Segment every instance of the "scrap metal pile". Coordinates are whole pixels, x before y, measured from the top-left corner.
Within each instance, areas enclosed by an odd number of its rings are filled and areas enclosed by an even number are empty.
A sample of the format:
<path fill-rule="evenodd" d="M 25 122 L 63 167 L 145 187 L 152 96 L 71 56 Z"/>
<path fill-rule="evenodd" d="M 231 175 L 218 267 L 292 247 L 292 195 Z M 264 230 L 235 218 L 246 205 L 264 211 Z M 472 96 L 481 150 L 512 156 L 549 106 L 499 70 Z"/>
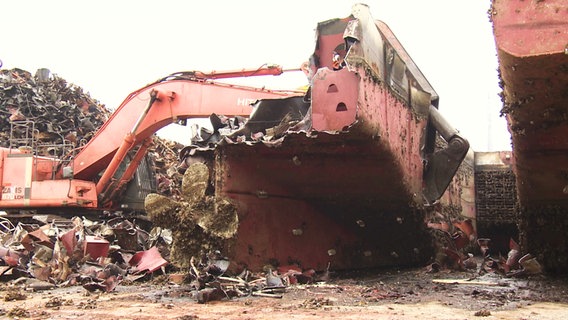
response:
<path fill-rule="evenodd" d="M 185 270 L 184 279 L 197 294 L 197 301 L 205 302 L 235 295 L 272 295 L 281 293 L 286 283 L 306 283 L 316 281 L 315 271 L 288 268 L 279 276 L 274 274 L 270 266 L 265 275 L 255 275 L 244 269 L 239 277 L 232 278 L 225 275 L 229 262 L 220 258 L 215 239 L 227 238 L 234 234 L 238 222 L 232 204 L 225 202 L 221 203 L 205 195 L 209 175 L 196 174 L 205 168 L 199 165 L 190 167 L 184 176 L 177 170 L 178 154 L 183 145 L 154 136 L 149 153 L 153 161 L 157 183 L 157 192 L 147 199 L 148 206 L 157 205 L 164 199 L 181 207 L 170 210 L 150 210 L 155 227 L 145 219 L 129 220 L 116 213 L 107 212 L 103 219 L 78 218 L 84 213 L 77 212 L 77 217 L 37 216 L 11 220 L 0 216 L 0 279 L 24 281 L 29 289 L 40 290 L 62 286 L 79 285 L 90 291 L 112 291 L 120 282 L 131 282 L 156 272 Z M 33 125 L 33 139 L 38 145 L 65 146 L 67 151 L 82 148 L 110 116 L 111 111 L 79 87 L 42 68 L 34 75 L 22 69 L 0 70 L 0 143 L 2 147 L 14 147 L 13 141 L 22 141 L 24 131 L 14 130 L 13 124 Z M 210 215 L 223 211 L 223 221 Z M 172 244 L 172 232 L 179 240 Z M 193 230 L 191 239 L 184 235 Z M 207 253 L 200 257 L 194 252 Z M 195 236 L 200 229 L 202 237 Z M 192 210 L 180 210 L 184 206 Z"/>
<path fill-rule="evenodd" d="M 89 140 L 93 134 L 106 120 L 110 114 L 109 110 L 93 98 L 80 87 L 69 83 L 58 75 L 50 75 L 41 68 L 34 77 L 30 72 L 18 68 L 9 70 L 0 70 L 0 80 L 2 84 L 0 92 L 0 103 L 2 115 L 0 118 L 1 138 L 0 142 L 2 147 L 8 147 L 11 122 L 27 120 L 34 122 L 36 130 L 36 138 L 39 142 L 62 143 L 66 140 L 76 146 Z"/>
<path fill-rule="evenodd" d="M 201 303 L 239 296 L 247 296 L 252 295 L 279 298 L 285 291 L 287 285 L 299 283 L 304 284 L 326 280 L 330 271 L 318 276 L 314 270 L 301 270 L 291 267 L 283 267 L 275 271 L 268 265 L 265 272 L 254 274 L 245 269 L 238 275 L 231 277 L 226 274 L 230 262 L 217 251 L 213 251 L 200 257 L 190 257 L 190 268 L 181 273 L 165 259 L 169 257 L 172 235 L 169 230 L 157 227 L 147 232 L 134 223 L 117 216 L 104 222 L 96 222 L 83 218 L 75 218 L 68 220 L 54 220 L 50 223 L 41 225 L 20 223 L 15 226 L 8 220 L 0 217 L 0 279 L 12 279 L 19 283 L 24 282 L 27 289 L 36 291 L 68 286 L 81 286 L 91 292 L 97 291 L 112 292 L 119 283 L 128 284 L 140 279 L 147 280 L 153 272 L 169 273 L 169 282 L 180 284 L 185 283 L 188 291 L 192 292 L 196 300 Z"/>
<path fill-rule="evenodd" d="M 0 267 L 0 275 L 16 277 L 20 276 L 32 278 L 42 281 L 41 286 L 52 286 L 81 285 L 90 291 L 96 290 L 111 291 L 122 280 L 142 277 L 145 271 L 152 272 L 159 269 L 168 263 L 159 252 L 167 253 L 168 233 L 158 229 L 147 233 L 132 222 L 119 218 L 111 219 L 101 224 L 84 218 L 62 219 L 41 225 L 37 223 L 19 223 L 15 226 L 7 219 L 0 217 L 1 226 L 0 233 L 0 255 L 4 261 L 4 265 Z"/>
<path fill-rule="evenodd" d="M 55 74 L 50 74 L 47 69 L 39 69 L 34 76 L 28 71 L 16 68 L 0 70 L 0 147 L 10 147 L 10 142 L 23 140 L 26 131 L 12 128 L 13 124 L 20 122 L 27 126 L 34 126 L 33 137 L 42 151 L 41 145 L 65 149 L 56 150 L 50 155 L 66 152 L 72 152 L 85 145 L 113 112 L 91 96 L 80 87 L 67 81 Z M 159 193 L 177 197 L 182 176 L 175 170 L 168 170 L 177 160 L 179 150 L 183 145 L 154 136 L 153 146 L 149 150 L 156 165 L 155 167 Z"/>

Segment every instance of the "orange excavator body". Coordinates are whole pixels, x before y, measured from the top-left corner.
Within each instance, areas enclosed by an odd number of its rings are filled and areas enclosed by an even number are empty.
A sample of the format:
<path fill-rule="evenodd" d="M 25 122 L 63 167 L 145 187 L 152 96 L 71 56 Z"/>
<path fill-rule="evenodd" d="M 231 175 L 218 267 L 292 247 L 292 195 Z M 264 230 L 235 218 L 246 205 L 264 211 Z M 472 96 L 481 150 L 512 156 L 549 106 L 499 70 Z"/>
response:
<path fill-rule="evenodd" d="M 73 158 L 65 167 L 61 159 L 36 156 L 30 152 L 22 152 L 16 149 L 2 148 L 0 152 L 2 156 L 1 177 L 3 192 L 0 201 L 0 208 L 83 207 L 97 209 L 109 209 L 116 208 L 117 203 L 108 202 L 99 204 L 101 193 L 109 190 L 110 176 L 105 183 L 100 183 L 100 172 L 115 173 L 120 165 L 127 157 L 127 153 L 137 148 L 142 148 L 138 155 L 145 156 L 144 142 L 160 129 L 168 125 L 184 119 L 209 117 L 213 113 L 235 116 L 249 116 L 252 110 L 251 103 L 259 99 L 280 98 L 304 94 L 298 91 L 276 91 L 214 82 L 202 77 L 228 78 L 237 76 L 268 75 L 280 75 L 283 71 L 280 67 L 271 66 L 257 69 L 210 73 L 190 72 L 174 74 L 149 85 L 130 94 L 93 137 Z M 150 106 L 151 92 L 160 93 Z M 71 179 L 64 173 L 65 169 L 72 173 Z"/>

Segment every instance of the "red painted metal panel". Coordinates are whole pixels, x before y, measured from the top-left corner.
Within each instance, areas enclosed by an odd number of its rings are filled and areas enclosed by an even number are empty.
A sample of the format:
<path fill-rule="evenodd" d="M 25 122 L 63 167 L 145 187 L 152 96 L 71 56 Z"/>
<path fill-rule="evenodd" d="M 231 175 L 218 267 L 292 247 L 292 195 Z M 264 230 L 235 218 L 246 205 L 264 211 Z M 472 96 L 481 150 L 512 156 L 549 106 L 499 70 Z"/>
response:
<path fill-rule="evenodd" d="M 318 131 L 288 133 L 280 143 L 267 145 L 260 143 L 249 145 L 238 144 L 218 146 L 217 172 L 222 174 L 217 177 L 216 186 L 221 193 L 234 199 L 239 203 L 239 235 L 229 255 L 250 267 L 262 267 L 268 257 L 281 264 L 300 263 L 304 267 L 324 268 L 329 261 L 336 269 L 385 266 L 397 264 L 411 264 L 425 259 L 429 251 L 423 241 L 424 223 L 419 209 L 422 204 L 422 160 L 419 147 L 426 121 L 415 117 L 411 109 L 361 69 L 354 71 L 326 71 L 314 79 L 314 88 L 321 88 L 313 96 L 313 106 L 324 100 L 323 105 L 313 108 L 323 114 L 313 127 L 333 129 L 348 127 L 345 131 Z M 341 92 L 342 82 L 334 74 L 358 83 L 349 85 L 356 91 L 345 92 L 342 101 L 357 100 L 347 103 L 357 105 L 356 122 L 350 116 L 335 122 L 324 122 L 326 112 L 331 113 L 330 118 L 336 114 L 336 97 L 325 98 L 338 93 L 325 90 L 332 83 L 337 83 Z"/>
<path fill-rule="evenodd" d="M 564 53 L 567 45 L 568 35 L 568 6 L 565 0 L 528 1 L 510 0 L 494 0 L 490 12 L 494 27 L 495 38 L 499 49 L 510 55 L 518 57 L 527 57 L 560 53 Z"/>
<path fill-rule="evenodd" d="M 345 129 L 355 122 L 357 113 L 357 96 L 359 81 L 356 74 L 345 69 L 338 71 L 334 71 L 327 68 L 317 70 L 318 71 L 314 77 L 312 89 L 312 126 L 313 130 L 322 131 L 331 131 L 335 130 L 340 131 Z"/>
<path fill-rule="evenodd" d="M 86 236 L 83 246 L 84 255 L 86 256 L 89 255 L 91 259 L 95 260 L 101 257 L 105 258 L 108 254 L 110 243 L 106 240 L 102 238 L 94 236 Z"/>

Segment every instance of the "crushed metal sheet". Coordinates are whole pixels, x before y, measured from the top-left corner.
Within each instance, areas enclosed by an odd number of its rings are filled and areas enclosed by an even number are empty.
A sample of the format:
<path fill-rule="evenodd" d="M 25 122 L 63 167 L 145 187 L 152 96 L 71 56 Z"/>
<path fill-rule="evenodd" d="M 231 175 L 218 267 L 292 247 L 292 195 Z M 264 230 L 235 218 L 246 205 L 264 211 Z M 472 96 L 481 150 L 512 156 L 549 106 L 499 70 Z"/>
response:
<path fill-rule="evenodd" d="M 47 236 L 42 228 L 40 228 L 30 232 L 29 232 L 22 238 L 21 243 L 26 249 L 31 251 L 35 249 L 33 243 L 38 244 L 44 245 L 52 249 L 53 249 L 54 244 L 51 239 Z"/>
<path fill-rule="evenodd" d="M 101 257 L 107 257 L 110 245 L 108 241 L 100 237 L 92 236 L 86 236 L 84 243 L 83 241 L 84 247 L 84 255 L 96 260 Z"/>
<path fill-rule="evenodd" d="M 168 261 L 164 260 L 156 247 L 153 247 L 148 250 L 139 252 L 132 256 L 129 262 L 130 265 L 136 267 L 138 271 L 137 272 L 147 271 L 147 273 L 153 272 L 168 264 Z"/>
<path fill-rule="evenodd" d="M 77 245 L 77 240 L 76 233 L 75 229 L 72 229 L 60 236 L 60 240 L 65 248 L 67 256 L 71 256 L 73 253 L 74 249 Z"/>

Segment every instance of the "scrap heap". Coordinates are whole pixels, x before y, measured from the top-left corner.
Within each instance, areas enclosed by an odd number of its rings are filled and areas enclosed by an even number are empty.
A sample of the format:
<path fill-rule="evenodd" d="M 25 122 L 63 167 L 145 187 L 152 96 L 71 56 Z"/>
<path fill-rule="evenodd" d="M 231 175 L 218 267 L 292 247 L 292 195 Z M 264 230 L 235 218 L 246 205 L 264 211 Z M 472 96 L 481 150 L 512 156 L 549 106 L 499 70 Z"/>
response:
<path fill-rule="evenodd" d="M 0 101 L 1 111 L 4 116 L 0 117 L 0 134 L 2 138 L 0 144 L 4 147 L 8 147 L 10 133 L 11 121 L 34 121 L 37 131 L 37 138 L 39 142 L 62 143 L 64 139 L 76 145 L 89 140 L 92 135 L 106 120 L 110 114 L 109 110 L 95 99 L 91 98 L 89 94 L 84 92 L 82 88 L 69 83 L 58 75 L 45 76 L 45 69 L 40 69 L 34 77 L 30 72 L 17 68 L 9 70 L 0 70 L 0 81 L 2 85 L 0 92 Z"/>
<path fill-rule="evenodd" d="M 55 74 L 50 74 L 48 69 L 39 69 L 35 75 L 25 70 L 15 68 L 0 70 L 0 147 L 9 147 L 11 142 L 21 140 L 26 133 L 22 130 L 18 130 L 17 124 L 34 127 L 34 138 L 40 147 L 45 146 L 52 155 L 56 152 L 73 152 L 85 145 L 113 112 L 78 86 L 69 82 Z M 154 144 L 151 150 L 155 164 L 156 175 L 158 180 L 158 193 L 177 197 L 182 177 L 176 171 L 168 170 L 177 160 L 180 144 L 154 136 Z M 65 146 L 65 150 L 60 150 L 61 146 Z M 55 146 L 58 150 L 49 150 Z"/>
<path fill-rule="evenodd" d="M 76 212 L 77 216 L 70 219 L 54 216 L 35 216 L 19 219 L 10 219 L 0 216 L 0 276 L 9 278 L 23 276 L 40 281 L 30 284 L 31 289 L 42 289 L 68 285 L 82 285 L 88 290 L 112 291 L 117 284 L 125 280 L 136 280 L 165 267 L 170 259 L 171 231 L 159 227 L 153 228 L 146 220 L 126 219 L 118 213 L 106 212 L 101 222 L 81 217 L 85 212 Z M 27 130 L 19 129 L 32 127 L 33 137 L 39 152 L 49 146 L 66 147 L 55 152 L 72 152 L 83 147 L 108 118 L 112 112 L 80 87 L 70 83 L 46 69 L 39 69 L 35 75 L 25 70 L 17 69 L 0 69 L 0 145 L 4 147 L 14 147 L 14 142 L 22 141 Z M 176 170 L 177 158 L 181 145 L 155 136 L 149 152 L 152 156 L 157 182 L 157 195 L 166 196 L 170 199 L 181 199 L 181 188 L 183 176 Z M 194 278 L 208 275 L 204 269 L 213 269 L 205 256 L 203 261 L 191 261 Z M 218 233 L 223 233 L 211 222 L 201 219 L 200 224 Z M 206 200 L 195 199 L 204 208 L 208 207 Z M 189 266 L 189 260 L 180 255 L 179 260 L 187 261 Z M 197 192 L 190 186 L 188 192 Z M 212 297 L 201 297 L 208 301 Z"/>

